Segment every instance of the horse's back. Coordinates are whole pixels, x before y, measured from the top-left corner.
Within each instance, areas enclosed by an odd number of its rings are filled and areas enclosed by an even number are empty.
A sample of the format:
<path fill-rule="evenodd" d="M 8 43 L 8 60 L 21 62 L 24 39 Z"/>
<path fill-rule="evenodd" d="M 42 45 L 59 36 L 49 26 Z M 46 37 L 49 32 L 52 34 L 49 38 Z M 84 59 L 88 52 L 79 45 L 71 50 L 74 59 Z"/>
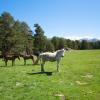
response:
<path fill-rule="evenodd" d="M 42 60 L 47 61 L 55 61 L 55 53 L 47 52 L 43 53 L 41 53 L 40 56 L 41 59 L 42 57 Z"/>

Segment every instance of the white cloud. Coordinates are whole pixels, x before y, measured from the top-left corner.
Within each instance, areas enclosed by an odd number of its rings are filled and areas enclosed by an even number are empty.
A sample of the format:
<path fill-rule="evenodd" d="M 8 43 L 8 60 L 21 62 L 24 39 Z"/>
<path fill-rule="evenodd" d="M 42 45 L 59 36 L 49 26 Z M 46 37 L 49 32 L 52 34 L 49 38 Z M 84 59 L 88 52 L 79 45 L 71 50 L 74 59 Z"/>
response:
<path fill-rule="evenodd" d="M 94 38 L 96 37 L 84 36 L 67 36 L 66 39 L 76 40 L 83 39 L 83 38 L 90 39 Z"/>

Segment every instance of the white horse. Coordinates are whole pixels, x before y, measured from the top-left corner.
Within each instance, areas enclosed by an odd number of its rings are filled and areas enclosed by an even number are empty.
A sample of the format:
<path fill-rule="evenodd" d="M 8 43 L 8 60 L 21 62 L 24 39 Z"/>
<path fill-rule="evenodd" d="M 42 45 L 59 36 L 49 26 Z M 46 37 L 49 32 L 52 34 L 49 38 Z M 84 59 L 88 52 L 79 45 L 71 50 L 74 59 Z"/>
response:
<path fill-rule="evenodd" d="M 41 71 L 44 72 L 44 65 L 46 61 L 57 61 L 57 71 L 59 71 L 59 64 L 61 60 L 61 57 L 64 57 L 64 54 L 65 50 L 63 49 L 59 50 L 58 50 L 53 53 L 51 52 L 46 52 L 42 53 L 39 55 L 41 64 Z"/>

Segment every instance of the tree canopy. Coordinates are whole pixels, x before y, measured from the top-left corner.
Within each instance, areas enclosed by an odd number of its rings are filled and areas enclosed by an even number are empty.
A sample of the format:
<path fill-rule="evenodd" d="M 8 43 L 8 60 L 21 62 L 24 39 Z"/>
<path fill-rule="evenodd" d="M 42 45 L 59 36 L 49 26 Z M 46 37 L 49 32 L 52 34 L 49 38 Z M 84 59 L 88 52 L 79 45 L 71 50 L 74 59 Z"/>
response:
<path fill-rule="evenodd" d="M 44 32 L 40 25 L 38 24 L 34 24 L 35 29 L 34 40 L 34 50 L 39 52 L 46 51 L 46 44 L 47 38 L 44 34 Z"/>
<path fill-rule="evenodd" d="M 32 42 L 31 43 L 32 39 L 32 34 L 29 27 L 28 26 L 25 22 L 21 22 L 17 20 L 16 22 L 14 19 L 9 13 L 5 12 L 0 16 L 0 46 L 2 53 L 8 53 L 6 52 L 13 53 L 18 53 L 23 51 L 26 50 L 27 46 L 29 46 Z M 32 48 L 32 47 L 33 46 L 29 47 Z"/>
<path fill-rule="evenodd" d="M 34 52 L 38 52 L 38 53 L 46 51 L 52 51 L 67 47 L 73 49 L 77 49 L 75 50 L 79 49 L 83 50 L 88 49 L 100 49 L 100 42 L 99 40 L 94 42 L 90 41 L 82 40 L 83 41 L 78 40 L 72 41 L 74 40 L 67 39 L 60 37 L 55 36 L 51 38 L 47 38 L 44 33 L 45 33 L 42 27 L 38 24 L 34 24 L 35 31 L 34 35 L 33 32 L 27 24 L 26 22 L 22 22 L 18 20 L 16 20 L 10 15 L 11 14 L 7 12 L 3 12 L 0 16 L 0 49 L 1 53 L 19 53 L 24 51 L 25 52 L 28 54 L 32 54 Z"/>

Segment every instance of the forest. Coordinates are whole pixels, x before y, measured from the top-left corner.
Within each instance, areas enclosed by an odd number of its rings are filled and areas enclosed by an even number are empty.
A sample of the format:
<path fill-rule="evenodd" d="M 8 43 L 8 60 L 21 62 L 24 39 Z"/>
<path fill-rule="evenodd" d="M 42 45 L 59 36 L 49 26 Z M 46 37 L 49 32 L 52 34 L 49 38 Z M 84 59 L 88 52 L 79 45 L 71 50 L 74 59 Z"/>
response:
<path fill-rule="evenodd" d="M 39 52 L 50 51 L 54 51 L 63 48 L 68 48 L 78 50 L 95 49 L 100 49 L 100 40 L 93 42 L 95 41 L 79 40 L 71 40 L 66 38 L 54 36 L 51 38 L 50 38 L 46 36 L 45 37 L 45 33 L 41 26 L 37 23 L 33 24 L 34 32 L 32 30 L 28 25 L 27 23 L 22 21 L 16 20 L 14 18 L 11 14 L 7 12 L 3 12 L 0 16 L 0 49 L 1 53 L 5 53 L 6 52 L 11 53 L 15 53 L 26 52 L 28 54 L 32 54 L 34 52 Z"/>

